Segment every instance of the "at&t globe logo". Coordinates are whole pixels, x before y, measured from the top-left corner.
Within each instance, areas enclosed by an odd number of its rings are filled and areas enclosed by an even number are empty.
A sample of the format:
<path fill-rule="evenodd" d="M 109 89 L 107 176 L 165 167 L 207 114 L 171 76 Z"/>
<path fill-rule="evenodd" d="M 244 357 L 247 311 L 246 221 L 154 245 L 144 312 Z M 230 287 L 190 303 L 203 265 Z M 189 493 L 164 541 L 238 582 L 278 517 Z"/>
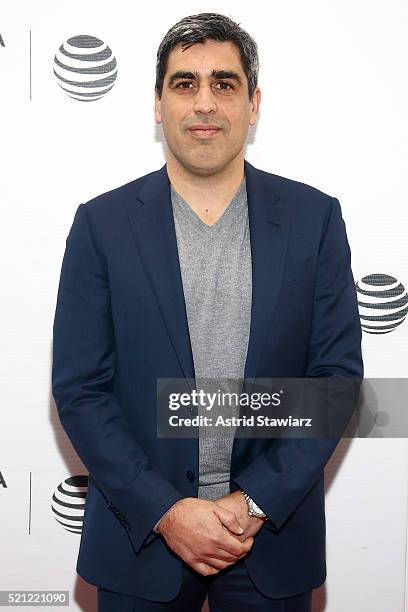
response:
<path fill-rule="evenodd" d="M 68 532 L 81 534 L 84 516 L 85 503 L 88 485 L 88 476 L 84 475 L 76 475 L 68 478 L 58 485 L 53 495 L 51 507 L 55 518 Z"/>
<path fill-rule="evenodd" d="M 109 46 L 98 38 L 88 35 L 79 35 L 70 38 L 61 45 L 54 58 L 54 73 L 60 87 L 66 92 L 68 96 L 74 99 L 87 102 L 100 99 L 113 88 L 117 75 L 117 62 Z"/>
<path fill-rule="evenodd" d="M 404 285 L 395 278 L 386 274 L 372 274 L 364 277 L 356 283 L 356 288 L 358 299 L 358 304 L 362 330 L 371 334 L 385 334 L 393 331 L 402 324 L 405 319 L 408 312 L 408 295 Z"/>

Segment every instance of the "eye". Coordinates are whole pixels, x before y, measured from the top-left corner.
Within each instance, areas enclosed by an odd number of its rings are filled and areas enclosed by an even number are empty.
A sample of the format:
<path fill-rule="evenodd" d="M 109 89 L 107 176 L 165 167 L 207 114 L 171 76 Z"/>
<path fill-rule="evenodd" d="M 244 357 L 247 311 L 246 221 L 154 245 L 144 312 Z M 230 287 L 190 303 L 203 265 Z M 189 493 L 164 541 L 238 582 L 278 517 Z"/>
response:
<path fill-rule="evenodd" d="M 193 82 L 189 81 L 184 81 L 180 82 L 176 84 L 176 88 L 187 89 L 187 87 L 181 87 L 179 86 L 185 85 L 189 85 Z"/>
<path fill-rule="evenodd" d="M 226 90 L 230 89 L 232 90 L 233 88 L 229 83 L 224 81 L 221 81 L 216 84 L 218 85 L 224 85 L 222 86 L 226 85 L 228 87 L 226 88 L 222 87 L 221 89 L 225 89 Z"/>

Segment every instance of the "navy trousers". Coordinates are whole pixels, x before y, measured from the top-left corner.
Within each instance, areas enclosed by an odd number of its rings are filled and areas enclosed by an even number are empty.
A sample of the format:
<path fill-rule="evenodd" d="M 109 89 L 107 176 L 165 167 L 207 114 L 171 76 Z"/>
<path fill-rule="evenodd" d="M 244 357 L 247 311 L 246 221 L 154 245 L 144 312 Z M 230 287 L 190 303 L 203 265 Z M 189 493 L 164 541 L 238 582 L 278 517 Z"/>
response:
<path fill-rule="evenodd" d="M 200 612 L 207 595 L 210 612 L 312 612 L 312 590 L 285 599 L 272 599 L 264 596 L 257 590 L 248 573 L 243 558 L 232 565 L 211 576 L 203 576 L 196 572 L 187 564 L 183 562 L 183 582 L 178 596 L 173 600 L 166 602 L 157 602 L 134 597 L 114 592 L 98 587 L 98 612 Z"/>

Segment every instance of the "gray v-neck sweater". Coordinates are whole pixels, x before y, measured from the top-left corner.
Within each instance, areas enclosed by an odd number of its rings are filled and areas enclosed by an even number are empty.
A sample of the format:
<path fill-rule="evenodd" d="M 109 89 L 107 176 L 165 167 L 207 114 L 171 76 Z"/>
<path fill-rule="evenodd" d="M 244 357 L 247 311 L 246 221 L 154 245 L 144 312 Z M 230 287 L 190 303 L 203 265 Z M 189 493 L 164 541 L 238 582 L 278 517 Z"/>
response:
<path fill-rule="evenodd" d="M 251 253 L 247 202 L 246 183 L 244 177 L 242 184 L 223 214 L 211 227 L 205 224 L 182 197 L 171 186 L 171 197 L 190 337 L 191 341 L 197 388 L 212 391 L 240 391 L 239 383 L 229 384 L 224 380 L 214 385 L 214 379 L 243 379 L 249 337 L 252 289 Z M 229 427 L 213 428 L 199 427 L 199 477 L 198 498 L 214 499 L 230 493 L 229 485 L 231 454 L 235 428 Z M 229 409 L 228 416 L 238 413 L 238 406 Z M 212 415 L 199 406 L 199 414 Z"/>

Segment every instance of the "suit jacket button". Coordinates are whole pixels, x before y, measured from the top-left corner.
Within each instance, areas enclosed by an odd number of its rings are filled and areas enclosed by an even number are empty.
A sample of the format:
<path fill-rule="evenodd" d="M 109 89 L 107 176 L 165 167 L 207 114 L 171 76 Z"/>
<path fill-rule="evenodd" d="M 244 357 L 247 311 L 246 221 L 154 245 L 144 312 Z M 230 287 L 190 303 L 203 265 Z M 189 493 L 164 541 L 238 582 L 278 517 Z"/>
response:
<path fill-rule="evenodd" d="M 194 480 L 194 475 L 192 471 L 190 470 L 189 469 L 186 473 L 187 479 L 191 482 L 195 481 Z"/>

